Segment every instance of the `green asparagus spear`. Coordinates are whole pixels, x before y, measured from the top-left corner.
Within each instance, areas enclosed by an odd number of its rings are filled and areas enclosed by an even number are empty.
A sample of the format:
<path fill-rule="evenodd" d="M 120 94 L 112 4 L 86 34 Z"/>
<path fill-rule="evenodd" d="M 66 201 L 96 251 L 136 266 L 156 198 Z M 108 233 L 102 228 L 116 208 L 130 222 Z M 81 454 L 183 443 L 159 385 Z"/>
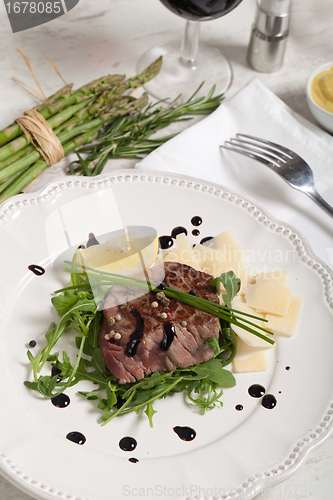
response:
<path fill-rule="evenodd" d="M 62 97 L 69 97 L 72 92 L 73 83 L 65 86 L 60 89 L 54 94 L 48 98 L 40 105 L 35 108 L 36 110 L 40 112 L 43 108 L 47 107 L 55 102 Z"/>
<path fill-rule="evenodd" d="M 21 171 L 19 172 L 18 172 L 9 178 L 4 182 L 1 184 L 0 185 L 0 194 L 7 189 L 21 174 L 22 176 L 22 171 Z"/>
<path fill-rule="evenodd" d="M 159 73 L 162 63 L 162 56 L 161 56 L 148 67 L 139 75 L 131 78 L 127 81 L 127 88 L 135 88 L 143 85 L 150 80 Z"/>
<path fill-rule="evenodd" d="M 121 93 L 125 90 L 126 86 L 125 84 L 120 84 L 117 89 L 113 89 L 112 92 L 108 91 L 104 92 L 98 97 L 94 100 L 92 104 L 85 107 L 75 113 L 72 118 L 63 123 L 54 130 L 55 134 L 58 135 L 63 129 L 67 128 L 69 131 L 71 126 L 72 127 L 88 119 L 96 118 L 102 111 L 105 108 L 111 103 L 115 102 L 119 97 Z"/>
<path fill-rule="evenodd" d="M 35 148 L 35 146 L 29 143 L 29 145 L 20 150 L 5 160 L 0 162 L 0 169 L 9 165 L 23 156 L 28 153 L 34 150 Z"/>

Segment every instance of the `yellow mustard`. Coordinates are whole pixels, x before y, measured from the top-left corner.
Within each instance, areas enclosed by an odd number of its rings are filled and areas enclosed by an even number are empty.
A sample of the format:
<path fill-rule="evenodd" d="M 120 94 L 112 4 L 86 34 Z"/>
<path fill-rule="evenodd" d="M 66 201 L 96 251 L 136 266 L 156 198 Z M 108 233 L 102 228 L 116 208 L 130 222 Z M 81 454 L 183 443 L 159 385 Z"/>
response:
<path fill-rule="evenodd" d="M 325 110 L 333 113 L 333 65 L 330 69 L 322 71 L 315 76 L 312 81 L 311 86 L 311 94 L 313 99 L 316 103 L 318 105 Z"/>

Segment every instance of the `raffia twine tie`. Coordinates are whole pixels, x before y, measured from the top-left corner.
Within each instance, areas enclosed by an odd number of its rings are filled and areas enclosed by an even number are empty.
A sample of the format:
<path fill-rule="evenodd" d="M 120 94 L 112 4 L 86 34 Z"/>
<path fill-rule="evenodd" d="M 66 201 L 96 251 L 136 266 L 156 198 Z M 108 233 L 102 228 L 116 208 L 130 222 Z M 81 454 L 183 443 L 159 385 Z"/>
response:
<path fill-rule="evenodd" d="M 39 112 L 34 109 L 25 112 L 23 117 L 18 118 L 16 121 L 28 139 L 38 150 L 44 158 L 48 165 L 51 166 L 61 160 L 65 155 L 61 142 L 45 119 Z"/>

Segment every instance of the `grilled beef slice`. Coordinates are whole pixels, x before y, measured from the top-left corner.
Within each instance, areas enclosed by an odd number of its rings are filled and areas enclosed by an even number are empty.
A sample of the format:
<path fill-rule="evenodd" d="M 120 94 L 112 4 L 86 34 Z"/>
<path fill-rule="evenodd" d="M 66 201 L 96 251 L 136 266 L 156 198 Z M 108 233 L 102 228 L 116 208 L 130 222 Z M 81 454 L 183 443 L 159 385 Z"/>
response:
<path fill-rule="evenodd" d="M 138 296 L 138 288 L 115 285 L 111 290 L 106 299 L 104 309 L 104 319 L 99 337 L 99 346 L 102 352 L 106 366 L 118 380 L 120 384 L 132 382 L 141 379 L 147 374 L 157 371 L 173 371 L 178 368 L 183 368 L 199 364 L 212 358 L 215 350 L 203 341 L 213 336 L 219 337 L 219 319 L 211 314 L 197 309 L 182 302 L 170 298 L 166 301 L 157 300 L 156 293 L 151 292 Z M 183 291 L 214 302 L 219 302 L 215 287 L 209 286 L 212 276 L 196 270 L 189 266 L 173 262 L 165 262 L 164 269 L 159 266 L 149 270 L 149 276 L 152 281 L 160 282 L 155 278 L 164 274 L 163 282 L 172 288 Z M 133 352 L 128 355 L 131 334 L 140 329 L 143 320 L 143 336 L 134 346 Z M 159 316 L 164 313 L 168 316 L 163 319 Z"/>

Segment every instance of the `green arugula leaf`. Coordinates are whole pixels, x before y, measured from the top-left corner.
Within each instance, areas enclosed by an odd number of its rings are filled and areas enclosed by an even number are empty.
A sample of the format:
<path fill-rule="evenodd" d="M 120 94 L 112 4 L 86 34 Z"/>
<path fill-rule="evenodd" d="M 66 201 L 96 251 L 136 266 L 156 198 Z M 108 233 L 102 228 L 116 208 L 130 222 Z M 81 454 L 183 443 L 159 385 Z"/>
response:
<path fill-rule="evenodd" d="M 33 382 L 29 381 L 24 381 L 24 385 L 28 388 L 32 390 L 38 391 L 38 382 L 34 381 Z"/>
<path fill-rule="evenodd" d="M 103 355 L 100 349 L 99 348 L 95 348 L 89 364 L 91 367 L 95 368 L 96 373 L 100 372 L 101 373 L 105 373 L 106 369 L 104 360 Z"/>
<path fill-rule="evenodd" d="M 226 294 L 223 294 L 222 297 L 227 307 L 231 309 L 231 303 L 236 294 L 239 292 L 241 284 L 241 280 L 237 277 L 233 271 L 228 271 L 230 272 L 223 273 L 218 277 L 214 279 L 209 284 L 218 288 L 219 283 L 222 283 L 226 291 Z"/>
<path fill-rule="evenodd" d="M 91 362 L 82 358 L 80 361 L 75 377 L 75 384 L 82 380 L 90 381 L 94 384 L 99 386 L 96 390 L 106 389 L 107 385 L 107 379 L 105 374 L 96 369 L 91 371 L 86 369 L 91 367 Z"/>
<path fill-rule="evenodd" d="M 112 386 L 109 382 L 106 390 L 107 394 L 107 405 L 109 409 L 113 407 L 117 402 L 117 398 L 115 390 L 115 386 Z"/>
<path fill-rule="evenodd" d="M 141 387 L 144 390 L 148 390 L 157 386 L 162 383 L 164 379 L 163 374 L 162 374 L 159 372 L 154 372 L 151 376 L 143 381 Z"/>
<path fill-rule="evenodd" d="M 63 356 L 63 361 L 61 362 L 60 363 L 59 358 L 54 365 L 55 366 L 61 371 L 61 377 L 65 379 L 69 378 L 72 371 L 73 371 L 73 367 L 72 365 L 69 357 L 65 351 L 64 350 L 62 354 Z"/>
<path fill-rule="evenodd" d="M 215 408 L 216 404 L 220 404 L 220 406 L 224 406 L 220 399 L 224 393 L 221 389 L 218 393 L 216 390 L 216 384 L 210 380 L 204 379 L 197 383 L 193 390 L 191 386 L 187 389 L 187 394 L 190 401 L 197 405 L 202 409 L 204 413 L 208 410 Z M 193 392 L 199 395 L 197 397 L 193 397 L 192 394 Z"/>
<path fill-rule="evenodd" d="M 52 398 L 53 396 L 53 392 L 55 388 L 57 381 L 57 376 L 52 376 L 54 377 L 48 376 L 41 376 L 38 380 L 38 390 L 40 393 L 48 398 Z"/>
<path fill-rule="evenodd" d="M 103 317 L 102 311 L 98 311 L 100 312 L 97 312 L 94 318 L 91 323 L 87 340 L 90 345 L 94 348 L 98 347 L 98 342 L 99 334 L 101 329 Z"/>
<path fill-rule="evenodd" d="M 214 348 L 214 358 L 215 358 L 222 352 L 221 347 L 219 341 L 220 340 L 215 337 L 211 337 L 204 342 L 210 346 L 210 347 Z"/>
<path fill-rule="evenodd" d="M 236 383 L 234 376 L 231 372 L 222 368 L 220 360 L 215 358 L 207 361 L 199 365 L 194 368 L 195 373 L 202 376 L 203 378 L 207 378 L 211 381 L 222 387 L 233 387 Z"/>
<path fill-rule="evenodd" d="M 147 406 L 145 412 L 149 420 L 150 427 L 153 427 L 153 416 L 156 412 L 157 413 L 153 408 L 151 401 Z"/>
<path fill-rule="evenodd" d="M 91 357 L 92 356 L 95 349 L 89 342 L 86 342 L 84 348 L 83 353 L 86 355 Z M 76 347 L 79 349 L 81 342 L 81 337 L 76 337 L 75 340 Z M 89 339 L 89 335 L 88 334 L 87 340 Z"/>
<path fill-rule="evenodd" d="M 78 296 L 68 291 L 65 291 L 63 295 L 58 295 L 52 298 L 51 301 L 54 307 L 57 311 L 59 315 L 61 317 L 66 313 L 77 303 L 79 299 Z"/>

